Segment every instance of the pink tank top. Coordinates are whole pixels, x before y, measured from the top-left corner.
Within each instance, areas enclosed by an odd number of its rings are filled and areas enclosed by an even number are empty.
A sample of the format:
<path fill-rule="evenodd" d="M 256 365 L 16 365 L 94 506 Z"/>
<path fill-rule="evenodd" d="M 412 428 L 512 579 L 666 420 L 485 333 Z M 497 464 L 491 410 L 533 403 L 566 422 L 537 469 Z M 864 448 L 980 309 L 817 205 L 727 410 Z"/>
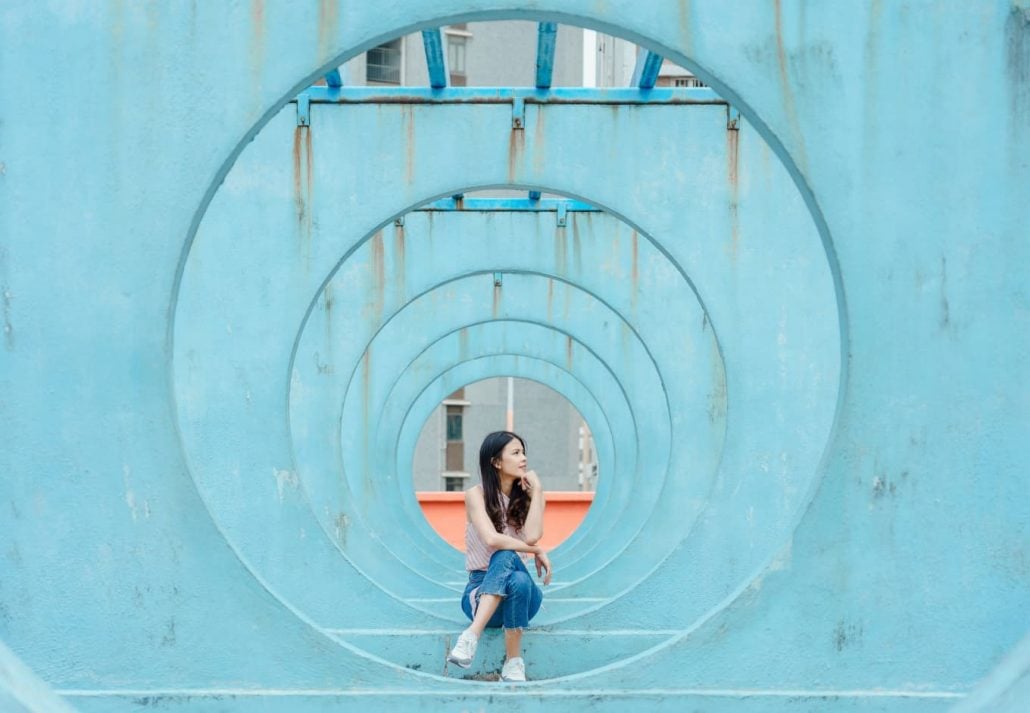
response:
<path fill-rule="evenodd" d="M 487 546 L 472 523 L 467 521 L 465 530 L 466 562 L 466 571 L 487 570 L 491 556 L 498 550 Z M 505 520 L 503 534 L 525 541 L 522 530 L 515 531 Z M 504 493 L 499 493 L 502 509 L 502 514 L 507 512 L 509 498 Z M 524 560 L 531 556 L 527 553 L 519 553 Z"/>

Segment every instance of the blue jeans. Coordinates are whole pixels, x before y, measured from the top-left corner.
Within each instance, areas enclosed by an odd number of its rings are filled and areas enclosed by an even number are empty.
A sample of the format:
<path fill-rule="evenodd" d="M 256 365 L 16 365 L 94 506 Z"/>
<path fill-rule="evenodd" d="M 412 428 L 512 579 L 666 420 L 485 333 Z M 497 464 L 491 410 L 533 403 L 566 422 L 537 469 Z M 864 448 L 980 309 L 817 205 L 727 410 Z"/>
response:
<path fill-rule="evenodd" d="M 542 602 L 543 594 L 539 587 L 535 584 L 518 553 L 510 550 L 498 550 L 491 557 L 487 570 L 472 570 L 460 604 L 464 612 L 471 621 L 482 594 L 492 594 L 504 597 L 497 609 L 487 624 L 489 628 L 521 629 L 527 627 L 530 619 L 538 612 Z"/>

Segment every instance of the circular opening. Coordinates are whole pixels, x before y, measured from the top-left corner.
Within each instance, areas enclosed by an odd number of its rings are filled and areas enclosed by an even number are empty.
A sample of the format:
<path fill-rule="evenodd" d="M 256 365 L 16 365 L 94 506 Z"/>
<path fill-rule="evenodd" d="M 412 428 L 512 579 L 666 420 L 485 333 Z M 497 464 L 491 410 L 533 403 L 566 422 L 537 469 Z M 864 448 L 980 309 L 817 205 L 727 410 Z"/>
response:
<path fill-rule="evenodd" d="M 544 384 L 518 377 L 493 377 L 468 384 L 452 393 L 437 406 L 425 421 L 416 444 L 412 466 L 412 483 L 423 515 L 437 534 L 455 549 L 464 551 L 465 515 L 463 492 L 479 483 L 479 448 L 485 436 L 493 431 L 512 430 L 525 440 L 530 469 L 539 475 L 547 495 L 542 545 L 549 548 L 558 546 L 580 525 L 592 503 L 598 480 L 599 464 L 591 428 L 586 420 L 566 398 Z"/>
<path fill-rule="evenodd" d="M 508 113 L 458 123 L 442 120 L 475 106 L 320 104 L 301 122 L 300 101 L 255 126 L 232 154 L 199 210 L 197 234 L 188 240 L 176 286 L 173 366 L 181 437 L 199 489 L 234 549 L 274 595 L 341 641 L 390 662 L 415 660 L 395 651 L 390 636 L 353 633 L 388 614 L 389 631 L 424 627 L 427 613 L 447 622 L 454 612 L 453 549 L 397 531 L 417 519 L 411 485 L 399 482 L 410 464 L 420 423 L 440 399 L 464 383 L 511 372 L 535 358 L 530 375 L 567 392 L 596 426 L 607 474 L 590 520 L 563 547 L 563 583 L 539 623 L 576 619 L 583 627 L 640 620 L 639 600 L 625 595 L 647 579 L 650 594 L 683 602 L 631 650 L 652 646 L 673 628 L 685 632 L 756 575 L 766 552 L 792 527 L 829 422 L 839 353 L 823 346 L 841 343 L 832 323 L 836 276 L 826 228 L 780 144 L 745 121 L 729 129 L 723 107 L 705 104 L 660 122 L 638 108 L 592 112 L 578 105 L 528 106 L 518 134 Z M 547 186 L 597 207 L 559 222 L 554 214 L 529 231 L 497 232 L 507 216 L 478 231 L 442 230 L 448 218 L 471 207 L 456 187 L 518 187 L 527 200 L 548 199 Z M 605 646 L 585 647 L 597 658 L 561 657 L 573 669 L 555 668 L 548 675 L 560 676 L 609 664 L 614 657 Z M 504 322 L 539 326 L 540 338 L 502 344 L 503 331 L 484 332 Z M 620 181 L 612 168 L 662 167 L 654 181 Z M 563 367 L 596 402 L 598 416 L 556 377 Z M 624 220 L 620 241 L 588 228 L 612 220 Z M 518 236 L 537 237 L 538 250 L 511 250 Z M 417 218 L 427 196 L 451 203 Z M 537 439 L 516 420 L 535 464 Z M 581 150 L 582 125 L 603 151 Z M 805 330 L 783 319 L 794 312 L 806 314 Z M 289 393 L 289 419 L 272 418 Z M 437 641 L 414 652 L 438 659 Z M 769 161 L 763 137 L 787 165 Z M 423 404 L 411 405 L 421 392 L 438 387 Z M 712 334 L 717 326 L 725 337 L 725 355 Z M 338 56 L 341 62 L 367 47 L 351 47 Z M 241 230 L 260 239 L 239 241 Z"/>

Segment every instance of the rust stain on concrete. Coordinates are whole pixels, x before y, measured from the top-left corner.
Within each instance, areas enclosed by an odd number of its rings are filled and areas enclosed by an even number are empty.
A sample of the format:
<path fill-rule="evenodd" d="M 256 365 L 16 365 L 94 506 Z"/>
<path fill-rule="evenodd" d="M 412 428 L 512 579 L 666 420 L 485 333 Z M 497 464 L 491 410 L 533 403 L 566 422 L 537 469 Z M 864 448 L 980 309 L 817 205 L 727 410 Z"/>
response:
<path fill-rule="evenodd" d="M 523 156 L 525 145 L 525 130 L 512 130 L 509 133 L 508 162 L 508 179 L 509 183 L 516 183 L 516 178 L 523 160 Z"/>
<path fill-rule="evenodd" d="M 310 258 L 312 234 L 312 211 L 313 153 L 310 128 L 297 126 L 294 130 L 292 153 L 292 160 L 294 201 L 298 233 L 301 242 L 300 249 L 305 260 Z"/>
<path fill-rule="evenodd" d="M 539 173 L 543 167 L 546 154 L 545 105 L 537 105 L 533 133 L 533 166 L 535 171 Z"/>
<path fill-rule="evenodd" d="M 807 159 L 805 153 L 804 145 L 797 114 L 796 103 L 790 80 L 788 68 L 788 60 L 783 33 L 783 23 L 782 0 L 774 0 L 776 55 L 785 112 L 788 120 L 791 125 L 799 154 L 797 158 L 799 167 L 803 170 L 807 169 Z"/>
<path fill-rule="evenodd" d="M 371 239 L 371 254 L 372 296 L 371 306 L 374 323 L 378 325 L 382 318 L 386 284 L 385 251 L 384 240 L 382 231 L 377 231 Z"/>
<path fill-rule="evenodd" d="M 406 291 L 406 236 L 404 224 L 394 224 L 394 263 L 393 280 L 395 289 L 399 299 L 398 304 L 403 304 Z"/>
<path fill-rule="evenodd" d="M 265 54 L 265 5 L 264 0 L 251 0 L 250 7 L 251 33 L 249 43 L 249 56 L 251 69 L 255 79 L 260 77 L 264 62 Z M 260 86 L 260 82 L 255 82 L 253 86 Z"/>
<path fill-rule="evenodd" d="M 339 5 L 338 0 L 319 0 L 318 13 L 317 41 L 318 45 L 318 61 L 324 61 L 329 53 L 330 43 L 335 35 L 339 18 Z"/>
<path fill-rule="evenodd" d="M 413 182 L 415 169 L 415 161 L 416 155 L 414 126 L 415 122 L 414 109 L 413 105 L 407 105 L 403 107 L 403 112 L 406 134 L 406 179 L 409 184 Z"/>
<path fill-rule="evenodd" d="M 547 318 L 549 322 L 553 320 L 553 311 L 554 289 L 554 279 L 547 279 Z"/>
<path fill-rule="evenodd" d="M 738 253 L 740 237 L 739 212 L 739 130 L 727 130 L 727 178 L 729 186 L 729 215 L 731 235 L 730 250 L 730 257 L 735 260 Z"/>
<path fill-rule="evenodd" d="M 554 241 L 554 261 L 555 269 L 558 274 L 563 276 L 567 274 L 568 242 L 566 228 L 560 226 L 555 228 Z"/>

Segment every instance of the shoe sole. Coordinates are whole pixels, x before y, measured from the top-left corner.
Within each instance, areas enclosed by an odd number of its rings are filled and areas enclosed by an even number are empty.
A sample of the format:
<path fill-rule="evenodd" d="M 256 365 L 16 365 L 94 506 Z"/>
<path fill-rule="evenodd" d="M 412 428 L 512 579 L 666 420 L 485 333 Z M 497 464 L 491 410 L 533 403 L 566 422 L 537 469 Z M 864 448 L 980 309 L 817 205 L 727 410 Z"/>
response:
<path fill-rule="evenodd" d="M 447 661 L 456 665 L 462 668 L 467 669 L 471 667 L 472 659 L 463 660 L 447 655 Z"/>

